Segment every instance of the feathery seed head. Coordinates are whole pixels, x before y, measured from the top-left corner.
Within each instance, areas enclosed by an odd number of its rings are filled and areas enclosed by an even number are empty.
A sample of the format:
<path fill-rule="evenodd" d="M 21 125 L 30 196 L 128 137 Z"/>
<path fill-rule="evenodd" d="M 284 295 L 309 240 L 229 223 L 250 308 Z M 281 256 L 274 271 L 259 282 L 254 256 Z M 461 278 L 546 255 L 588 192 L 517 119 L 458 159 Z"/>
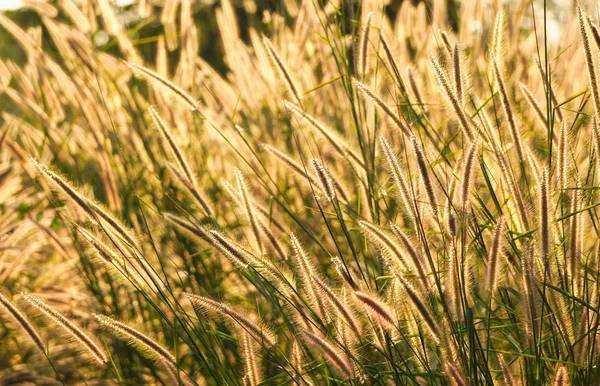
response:
<path fill-rule="evenodd" d="M 260 344 L 267 344 L 273 347 L 277 342 L 277 336 L 269 329 L 263 325 L 252 321 L 226 304 L 216 301 L 210 298 L 188 293 L 184 293 L 194 307 L 202 310 L 216 313 L 238 326 L 255 339 Z"/>
<path fill-rule="evenodd" d="M 25 317 L 13 303 L 8 300 L 5 296 L 0 293 L 0 306 L 5 309 L 27 334 L 42 353 L 46 353 L 46 347 L 43 341 L 33 326 Z"/>
<path fill-rule="evenodd" d="M 331 261 L 337 273 L 352 290 L 358 290 L 359 288 L 358 284 L 354 280 L 351 275 L 348 271 L 339 257 L 333 257 Z"/>
<path fill-rule="evenodd" d="M 400 275 L 395 275 L 399 281 L 404 291 L 409 298 L 416 311 L 417 311 L 421 318 L 425 323 L 430 334 L 434 341 L 438 344 L 440 343 L 440 335 L 441 331 L 429 308 L 422 299 L 422 295 L 417 292 L 406 280 L 405 278 Z"/>
<path fill-rule="evenodd" d="M 592 97 L 595 114 L 596 116 L 600 115 L 600 86 L 597 77 L 595 58 L 590 46 L 588 30 L 588 22 L 580 5 L 577 9 L 580 33 L 583 46 L 590 86 L 592 93 Z"/>
<path fill-rule="evenodd" d="M 302 334 L 306 341 L 319 350 L 331 365 L 333 365 L 339 373 L 347 378 L 354 378 L 354 372 L 348 356 L 341 350 L 326 339 L 316 334 L 307 331 L 303 331 Z"/>
<path fill-rule="evenodd" d="M 429 167 L 426 160 L 423 150 L 413 134 L 410 138 L 413 151 L 415 155 L 420 174 L 423 181 L 432 211 L 437 218 L 438 215 L 438 205 L 436 195 L 429 174 Z"/>
<path fill-rule="evenodd" d="M 500 217 L 496 222 L 488 255 L 488 260 L 487 283 L 490 293 L 493 293 L 497 287 L 500 268 L 499 265 L 501 264 L 500 255 L 503 245 L 503 234 L 505 222 L 504 217 Z"/>
<path fill-rule="evenodd" d="M 138 64 L 124 60 L 125 65 L 136 75 L 148 80 L 152 85 L 159 86 L 164 91 L 170 92 L 180 99 L 191 111 L 197 111 L 199 106 L 198 102 L 190 95 L 177 85 L 158 73 Z"/>
<path fill-rule="evenodd" d="M 101 326 L 124 338 L 131 344 L 149 352 L 157 360 L 163 360 L 172 363 L 176 363 L 176 359 L 173 354 L 158 343 L 137 330 L 121 322 L 109 317 L 99 314 L 95 314 L 94 316 Z"/>
<path fill-rule="evenodd" d="M 79 327 L 73 322 L 51 307 L 34 296 L 23 294 L 21 294 L 29 303 L 29 304 L 41 311 L 44 315 L 59 325 L 81 344 L 82 348 L 86 349 L 93 359 L 101 365 L 102 365 L 108 361 L 108 356 L 104 350 L 89 336 Z"/>
<path fill-rule="evenodd" d="M 471 188 L 474 180 L 475 166 L 475 162 L 477 158 L 478 150 L 478 145 L 474 141 L 471 145 L 468 151 L 465 159 L 464 164 L 462 179 L 461 199 L 463 207 L 467 205 L 469 201 Z"/>
<path fill-rule="evenodd" d="M 359 38 L 358 44 L 357 61 L 357 70 L 358 74 L 361 78 L 365 77 L 368 70 L 368 50 L 369 36 L 370 26 L 372 19 L 373 14 L 371 11 L 367 16 L 363 24 Z"/>
<path fill-rule="evenodd" d="M 333 179 L 329 173 L 321 162 L 315 159 L 314 158 L 311 162 L 321 189 L 325 194 L 327 198 L 330 202 L 334 202 L 337 197 L 336 193 L 335 186 Z"/>
<path fill-rule="evenodd" d="M 476 138 L 472 128 L 473 124 L 465 112 L 456 94 L 452 88 L 448 79 L 440 64 L 435 58 L 431 57 L 430 59 L 432 64 L 435 76 L 445 97 L 449 100 L 451 106 L 459 121 L 461 128 L 467 139 L 472 141 Z"/>
<path fill-rule="evenodd" d="M 566 366 L 562 365 L 558 367 L 553 383 L 553 386 L 567 386 L 571 383 L 569 381 L 568 372 Z"/>
<path fill-rule="evenodd" d="M 255 209 L 253 205 L 245 178 L 239 169 L 235 168 L 234 172 L 238 188 L 238 190 L 241 194 L 239 201 L 242 203 L 245 210 L 246 217 L 251 227 L 254 237 L 256 252 L 260 255 L 264 255 L 264 246 L 257 217 L 255 213 Z"/>
<path fill-rule="evenodd" d="M 395 125 L 398 130 L 402 133 L 406 135 L 410 135 L 411 131 L 404 121 L 400 116 L 396 113 L 384 102 L 382 98 L 370 89 L 364 84 L 357 80 L 356 78 L 352 78 L 352 82 L 355 88 L 365 97 L 373 102 L 380 110 L 384 112 L 387 116 Z"/>
<path fill-rule="evenodd" d="M 366 308 L 370 313 L 385 324 L 387 329 L 392 330 L 396 328 L 397 319 L 394 313 L 388 305 L 381 300 L 376 298 L 361 291 L 354 291 L 355 296 Z"/>
<path fill-rule="evenodd" d="M 290 95 L 294 99 L 294 103 L 301 104 L 302 96 L 297 86 L 290 73 L 284 64 L 282 60 L 277 52 L 273 46 L 272 42 L 265 36 L 263 36 L 263 43 L 270 60 L 271 60 L 272 64 L 276 69 L 284 82 L 288 90 Z"/>

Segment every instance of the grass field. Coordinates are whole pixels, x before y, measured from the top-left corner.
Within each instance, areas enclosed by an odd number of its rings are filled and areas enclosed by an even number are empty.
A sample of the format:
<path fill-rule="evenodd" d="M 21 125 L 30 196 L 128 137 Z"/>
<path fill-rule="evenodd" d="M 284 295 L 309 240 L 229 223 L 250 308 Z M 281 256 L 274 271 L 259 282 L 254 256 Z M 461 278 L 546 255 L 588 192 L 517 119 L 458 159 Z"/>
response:
<path fill-rule="evenodd" d="M 47 3 L 29 0 L 25 16 L 0 14 L 0 128 L 0 385 L 142 385 L 325 385 L 344 384 L 453 385 L 599 385 L 600 267 L 598 157 L 600 153 L 600 31 L 591 4 L 560 8 L 544 1 L 406 1 L 386 7 L 383 1 L 354 2 L 221 0 L 215 3 L 188 0 L 142 1 L 124 8 L 114 8 L 108 0 L 58 0 Z"/>

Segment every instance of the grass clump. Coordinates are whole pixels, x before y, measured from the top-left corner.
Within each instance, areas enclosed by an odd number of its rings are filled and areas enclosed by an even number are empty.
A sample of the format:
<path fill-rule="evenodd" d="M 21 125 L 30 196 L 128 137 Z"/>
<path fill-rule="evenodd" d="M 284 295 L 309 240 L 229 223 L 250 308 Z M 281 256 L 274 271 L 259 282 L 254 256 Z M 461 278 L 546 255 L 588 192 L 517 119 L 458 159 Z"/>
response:
<path fill-rule="evenodd" d="M 600 151 L 600 94 L 597 74 L 598 28 L 582 7 L 566 12 L 560 39 L 552 40 L 547 19 L 553 13 L 534 2 L 486 9 L 469 0 L 450 10 L 450 2 L 404 3 L 396 9 L 375 5 L 285 1 L 272 11 L 252 0 L 238 4 L 225 0 L 212 5 L 224 69 L 205 59 L 200 48 L 203 24 L 193 16 L 204 6 L 188 0 L 136 3 L 118 14 L 108 1 L 30 3 L 38 24 L 29 30 L 1 15 L 0 24 L 27 56 L 25 63 L 0 59 L 0 294 L 0 333 L 0 380 L 14 384 L 16 374 L 32 382 L 215 385 L 317 384 L 590 385 L 600 377 L 598 348 L 600 259 L 597 164 Z M 67 333 L 71 340 L 30 315 L 36 309 Z M 22 309 L 10 300 L 19 291 L 32 307 Z M 77 348 L 95 360 L 78 362 Z M 535 28 L 519 28 L 526 21 Z"/>

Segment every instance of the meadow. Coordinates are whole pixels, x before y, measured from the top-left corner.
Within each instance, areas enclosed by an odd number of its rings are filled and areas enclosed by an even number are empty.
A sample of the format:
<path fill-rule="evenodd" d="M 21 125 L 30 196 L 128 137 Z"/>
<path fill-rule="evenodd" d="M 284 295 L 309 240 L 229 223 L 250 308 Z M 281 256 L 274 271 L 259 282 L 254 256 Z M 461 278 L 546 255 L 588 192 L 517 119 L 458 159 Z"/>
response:
<path fill-rule="evenodd" d="M 421 2 L 284 0 L 275 4 L 254 1 L 142 0 L 120 9 L 107 0 L 25 1 L 29 18 L 0 17 L 0 125 L 0 385 L 513 385 L 599 385 L 600 265 L 598 174 L 600 147 L 600 32 L 591 3 L 574 4 L 560 11 L 545 1 L 432 1 Z"/>

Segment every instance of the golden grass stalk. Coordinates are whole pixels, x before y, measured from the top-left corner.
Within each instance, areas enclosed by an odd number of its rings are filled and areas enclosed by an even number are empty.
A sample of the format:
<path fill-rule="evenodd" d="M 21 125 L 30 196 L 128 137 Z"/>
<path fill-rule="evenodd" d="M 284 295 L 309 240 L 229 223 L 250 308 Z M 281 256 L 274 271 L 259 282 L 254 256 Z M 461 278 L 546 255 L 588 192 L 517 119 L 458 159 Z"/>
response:
<path fill-rule="evenodd" d="M 447 192 L 446 205 L 444 209 L 444 215 L 446 224 L 447 232 L 452 236 L 456 235 L 456 217 L 454 213 L 454 203 L 457 183 L 458 179 L 453 171 L 449 178 L 449 180 Z"/>
<path fill-rule="evenodd" d="M 130 247 L 135 248 L 139 247 L 138 242 L 126 227 L 99 205 L 90 200 L 81 194 L 62 178 L 55 173 L 51 171 L 45 166 L 41 164 L 31 157 L 30 160 L 46 179 L 56 185 L 62 191 L 89 216 L 92 220 L 96 221 L 102 226 L 107 225 L 114 230 L 116 235 L 126 242 Z"/>
<path fill-rule="evenodd" d="M 436 195 L 433 186 L 432 182 L 429 175 L 429 167 L 426 159 L 423 150 L 418 142 L 416 137 L 413 134 L 410 139 L 413 151 L 415 155 L 419 171 L 425 187 L 426 192 L 429 202 L 432 211 L 437 218 L 439 214 L 438 211 L 438 205 Z"/>
<path fill-rule="evenodd" d="M 458 98 L 451 86 L 449 80 L 438 62 L 435 58 L 431 57 L 431 62 L 434 70 L 434 74 L 443 93 L 450 103 L 451 106 L 459 121 L 460 126 L 468 140 L 472 141 L 476 138 L 472 128 L 472 123 L 462 107 Z"/>
<path fill-rule="evenodd" d="M 503 354 L 498 354 L 498 359 L 502 373 L 504 382 L 506 386 L 518 386 L 519 384 L 516 380 L 511 372 L 509 367 L 505 359 Z"/>
<path fill-rule="evenodd" d="M 176 176 L 191 192 L 205 210 L 209 216 L 212 214 L 207 204 L 198 191 L 196 179 L 183 153 L 175 141 L 166 123 L 154 107 L 150 106 L 148 110 L 155 125 L 161 134 L 165 144 L 171 151 L 179 167 L 183 172 L 183 176 L 170 167 Z"/>
<path fill-rule="evenodd" d="M 20 326 L 26 333 L 30 338 L 36 346 L 42 353 L 46 354 L 46 347 L 44 343 L 39 335 L 33 326 L 19 310 L 16 306 L 11 303 L 5 296 L 0 293 L 0 304 L 11 316 Z"/>
<path fill-rule="evenodd" d="M 412 221 L 416 224 L 416 209 L 409 183 L 406 178 L 397 157 L 391 147 L 391 146 L 382 134 L 380 137 L 381 146 L 388 165 L 389 171 L 396 186 L 399 191 L 400 195 L 405 207 L 405 209 Z"/>
<path fill-rule="evenodd" d="M 246 269 L 252 265 L 256 265 L 258 261 L 253 254 L 227 238 L 220 232 L 212 229 L 209 233 L 212 237 L 212 244 L 216 249 L 227 257 L 232 263 L 241 268 Z"/>
<path fill-rule="evenodd" d="M 548 123 L 546 115 L 542 110 L 540 106 L 533 96 L 531 92 L 524 83 L 519 83 L 519 87 L 529 105 L 534 111 L 539 120 L 540 120 L 545 128 L 548 126 Z"/>
<path fill-rule="evenodd" d="M 553 386 L 566 386 L 570 385 L 567 369 L 565 365 L 560 365 L 557 370 L 553 381 Z"/>
<path fill-rule="evenodd" d="M 374 296 L 365 293 L 361 291 L 354 291 L 354 295 L 367 310 L 370 315 L 375 316 L 375 319 L 383 323 L 387 330 L 394 331 L 397 327 L 397 319 L 392 309 L 382 300 Z"/>
<path fill-rule="evenodd" d="M 596 70 L 597 69 L 593 53 L 590 46 L 587 26 L 588 24 L 581 6 L 577 6 L 577 11 L 581 38 L 584 50 L 584 54 L 587 68 L 588 77 L 590 85 L 595 114 L 596 116 L 600 115 L 600 88 L 597 77 Z"/>
<path fill-rule="evenodd" d="M 443 45 L 449 55 L 452 51 L 452 46 L 449 39 L 447 32 L 443 30 L 438 29 L 438 31 L 441 37 Z"/>
<path fill-rule="evenodd" d="M 493 125 L 489 114 L 485 108 L 481 108 L 478 113 L 480 119 L 482 123 L 482 128 L 480 131 L 485 140 L 496 153 L 503 153 L 503 147 L 500 140 L 499 135 L 499 131 L 495 123 Z"/>
<path fill-rule="evenodd" d="M 386 250 L 392 255 L 399 264 L 401 268 L 409 270 L 416 270 L 424 288 L 429 288 L 429 282 L 426 270 L 429 264 L 424 264 L 412 246 L 409 241 L 400 228 L 392 224 L 392 230 L 401 241 L 404 246 L 408 246 L 410 250 L 408 252 L 404 250 L 392 240 L 388 234 L 378 227 L 365 221 L 359 221 L 359 224 L 369 239 L 375 242 L 381 249 Z M 406 259 L 407 254 L 412 258 L 412 262 Z"/>
<path fill-rule="evenodd" d="M 131 327 L 126 324 L 104 315 L 96 314 L 94 316 L 101 326 L 109 330 L 113 333 L 125 339 L 127 342 L 143 351 L 149 353 L 155 360 L 164 360 L 171 364 L 177 363 L 174 355 L 168 350 L 155 341 L 139 331 Z"/>
<path fill-rule="evenodd" d="M 304 360 L 304 356 L 302 350 L 301 345 L 298 340 L 294 339 L 291 346 L 291 364 L 294 372 L 293 377 L 295 382 L 300 385 L 311 385 L 311 383 L 304 379 L 303 374 Z"/>
<path fill-rule="evenodd" d="M 453 77 L 455 90 L 458 101 L 464 106 L 465 102 L 465 92 L 464 87 L 465 83 L 463 77 L 461 66 L 461 56 L 460 51 L 459 44 L 460 43 L 456 42 L 453 51 Z"/>
<path fill-rule="evenodd" d="M 406 135 L 410 135 L 410 130 L 404 121 L 385 103 L 381 97 L 371 90 L 364 84 L 352 77 L 352 82 L 356 89 L 365 97 L 371 100 L 378 108 L 382 110 L 395 125 L 399 130 L 402 133 Z"/>
<path fill-rule="evenodd" d="M 178 44 L 177 33 L 176 13 L 179 2 L 175 0 L 166 0 L 160 17 L 161 21 L 165 27 L 165 36 L 167 44 L 169 51 L 172 51 L 176 49 Z"/>
<path fill-rule="evenodd" d="M 77 28 L 77 30 L 83 33 L 88 33 L 91 29 L 91 25 L 79 9 L 75 3 L 71 0 L 61 0 L 59 3 L 61 7 L 64 12 L 73 22 Z"/>
<path fill-rule="evenodd" d="M 354 333 L 359 338 L 362 330 L 358 321 L 354 313 L 348 305 L 339 296 L 334 293 L 328 284 L 318 277 L 313 275 L 313 279 L 316 285 L 335 310 L 338 317 L 342 320 L 345 325 L 349 326 Z"/>
<path fill-rule="evenodd" d="M 594 338 L 589 336 L 589 327 L 594 325 L 596 316 L 586 307 L 582 307 L 580 314 L 579 312 L 578 326 L 575 343 L 574 354 L 574 363 L 586 363 L 587 358 L 585 357 L 588 353 Z M 597 295 L 593 294 L 589 299 L 590 304 L 597 304 Z M 592 284 L 590 287 L 591 292 L 597 290 L 597 284 Z"/>
<path fill-rule="evenodd" d="M 126 61 L 124 62 L 134 74 L 147 80 L 152 84 L 175 95 L 179 99 L 192 111 L 198 111 L 199 106 L 198 101 L 180 87 L 165 77 L 145 67 L 135 63 Z"/>
<path fill-rule="evenodd" d="M 314 281 L 313 278 L 316 274 L 313 264 L 310 260 L 304 249 L 297 238 L 293 233 L 290 233 L 289 237 L 293 252 L 293 256 L 297 271 L 303 285 L 303 287 L 307 294 L 311 305 L 314 307 L 317 314 L 322 320 L 327 321 L 328 317 L 327 311 L 319 288 Z"/>
<path fill-rule="evenodd" d="M 250 335 L 254 340 L 262 345 L 274 346 L 277 342 L 277 336 L 268 328 L 260 323 L 256 323 L 247 318 L 247 317 L 236 311 L 231 307 L 221 302 L 216 301 L 210 298 L 188 293 L 184 293 L 194 307 L 203 311 L 210 311 L 218 314 L 234 324 Z"/>
<path fill-rule="evenodd" d="M 587 20 L 591 33 L 592 31 L 592 36 L 596 44 L 597 48 L 599 48 L 600 50 L 600 32 L 598 28 L 589 15 L 587 15 Z"/>
<path fill-rule="evenodd" d="M 540 181 L 541 173 L 542 168 L 539 162 L 537 157 L 529 147 L 525 148 L 527 159 L 530 167 L 531 172 L 535 179 L 535 183 L 539 185 Z"/>
<path fill-rule="evenodd" d="M 340 258 L 336 256 L 331 259 L 332 264 L 333 264 L 337 274 L 339 275 L 350 288 L 354 290 L 358 290 L 359 288 L 358 284 L 354 280 L 351 275 L 345 267 Z"/>
<path fill-rule="evenodd" d="M 45 166 L 39 163 L 32 156 L 31 161 L 34 165 L 42 174 L 47 180 L 51 182 L 57 186 L 65 193 L 82 209 L 91 217 L 94 218 L 95 214 L 88 201 L 85 197 L 76 191 L 73 187 L 60 177 L 50 170 Z"/>
<path fill-rule="evenodd" d="M 179 385 L 179 379 L 183 385 L 193 385 L 186 375 L 180 374 L 178 379 L 176 363 L 176 358 L 170 351 L 149 337 L 137 330 L 131 327 L 126 324 L 104 315 L 93 314 L 100 326 L 112 332 L 113 334 L 122 338 L 129 344 L 135 347 L 143 353 L 145 353 L 157 362 L 162 363 L 168 372 L 172 382 Z"/>
<path fill-rule="evenodd" d="M 280 57 L 273 46 L 271 41 L 265 36 L 263 36 L 263 43 L 269 58 L 284 82 L 287 88 L 290 95 L 296 104 L 301 105 L 302 95 L 298 88 L 296 84 L 293 80 L 290 73 L 287 69 Z"/>
<path fill-rule="evenodd" d="M 177 374 L 177 370 L 176 366 L 163 359 L 158 359 L 166 369 L 169 374 L 169 378 L 173 385 L 191 386 L 196 384 L 191 381 L 185 376 L 181 373 Z"/>
<path fill-rule="evenodd" d="M 257 206 L 256 202 L 253 202 L 253 206 L 261 215 L 256 217 L 258 222 L 259 227 L 262 233 L 267 239 L 271 245 L 273 249 L 283 261 L 286 257 L 282 247 L 278 239 L 271 230 L 266 222 L 270 219 L 268 212 L 264 213 L 260 210 L 261 208 Z M 243 208 L 243 204 L 241 200 L 241 194 L 237 188 L 230 184 L 226 181 L 222 181 L 223 186 L 235 203 L 235 204 L 241 208 Z M 276 224 L 274 221 L 273 223 L 275 226 Z"/>
<path fill-rule="evenodd" d="M 530 343 L 534 342 L 534 338 L 536 333 L 537 309 L 537 293 L 535 275 L 534 255 L 533 250 L 529 245 L 524 252 L 524 256 L 521 260 L 522 266 L 522 286 L 524 293 L 523 299 L 524 301 L 524 309 L 526 318 L 525 329 Z"/>
<path fill-rule="evenodd" d="M 169 213 L 165 213 L 164 216 L 168 221 L 178 226 L 194 236 L 198 237 L 207 242 L 211 245 L 214 245 L 214 240 L 210 233 L 204 230 L 190 222 L 186 220 L 174 215 Z"/>
<path fill-rule="evenodd" d="M 575 296 L 580 297 L 581 295 L 581 290 L 579 287 L 579 278 L 578 272 L 581 248 L 580 249 L 581 225 L 582 213 L 578 213 L 577 212 L 582 209 L 581 206 L 582 197 L 581 190 L 575 190 L 572 195 L 570 213 L 576 213 L 570 217 L 567 255 L 568 263 L 566 264 L 567 268 L 568 277 L 572 286 L 571 291 Z"/>
<path fill-rule="evenodd" d="M 494 25 L 491 43 L 492 45 L 491 50 L 491 54 L 500 60 L 502 60 L 503 48 L 503 41 L 504 19 L 504 11 L 501 9 L 499 9 L 494 21 Z"/>
<path fill-rule="evenodd" d="M 407 66 L 406 69 L 406 76 L 408 79 L 408 85 L 410 86 L 410 90 L 413 94 L 414 95 L 417 102 L 422 109 L 425 109 L 425 102 L 423 102 L 423 98 L 421 95 L 421 91 L 419 91 L 419 86 L 415 77 L 415 72 L 411 66 Z"/>
<path fill-rule="evenodd" d="M 561 336 L 561 340 L 565 348 L 573 353 L 573 343 L 575 338 L 570 306 L 567 302 L 562 294 L 559 296 L 557 292 L 553 291 L 548 294 L 548 301 L 552 315 L 552 320 Z"/>
<path fill-rule="evenodd" d="M 360 220 L 359 224 L 366 236 L 383 250 L 381 252 L 385 255 L 385 250 L 387 250 L 395 259 L 399 264 L 400 267 L 404 269 L 409 269 L 413 266 L 406 259 L 403 252 L 397 244 L 392 240 L 388 234 L 378 227 L 368 222 Z M 393 259 L 388 263 L 393 264 Z"/>
<path fill-rule="evenodd" d="M 568 156 L 569 149 L 568 136 L 566 122 L 563 121 L 560 126 L 559 140 L 558 147 L 558 182 L 557 186 L 561 193 L 566 194 L 566 190 L 568 186 L 569 157 Z"/>
<path fill-rule="evenodd" d="M 421 280 L 424 288 L 430 288 L 430 282 L 428 276 L 428 272 L 431 272 L 431 268 L 429 262 L 423 258 L 422 254 L 417 251 L 417 247 L 414 246 L 409 237 L 403 230 L 394 223 L 390 223 L 390 226 L 393 232 L 396 237 L 401 243 L 404 249 L 408 254 L 411 258 L 412 262 L 412 266 L 416 268 L 418 272 L 420 280 Z"/>
<path fill-rule="evenodd" d="M 461 200 L 463 207 L 466 207 L 470 199 L 470 194 L 472 185 L 474 181 L 475 167 L 475 162 L 477 158 L 478 152 L 478 145 L 474 141 L 471 145 L 468 151 L 465 159 L 462 177 Z"/>
<path fill-rule="evenodd" d="M 500 217 L 496 222 L 492 236 L 491 243 L 488 252 L 487 282 L 487 286 L 491 294 L 493 294 L 497 288 L 501 262 L 500 255 L 503 245 L 503 235 L 505 223 L 504 218 Z"/>
<path fill-rule="evenodd" d="M 456 217 L 454 213 L 452 213 L 452 207 L 450 203 L 447 205 L 446 218 L 446 225 L 447 231 L 452 237 L 456 236 L 457 232 L 457 228 Z"/>
<path fill-rule="evenodd" d="M 391 68 L 390 74 L 394 77 L 396 84 L 399 88 L 402 95 L 407 96 L 407 91 L 405 87 L 404 83 L 401 77 L 400 72 L 388 42 L 383 33 L 380 33 L 380 42 L 384 52 L 387 60 Z"/>
<path fill-rule="evenodd" d="M 423 320 L 432 339 L 438 344 L 440 343 L 440 335 L 441 331 L 436 321 L 422 298 L 423 296 L 416 291 L 406 280 L 405 278 L 398 274 L 395 275 L 401 286 L 411 302 L 414 308 Z"/>
<path fill-rule="evenodd" d="M 500 65 L 496 57 L 492 55 L 492 67 L 499 91 L 502 107 L 507 119 L 509 129 L 517 154 L 519 162 L 525 162 L 523 144 L 520 131 L 517 127 L 517 125 L 510 102 L 504 80 L 500 69 Z"/>
<path fill-rule="evenodd" d="M 213 211 L 208 204 L 207 201 L 200 192 L 197 186 L 191 184 L 187 179 L 176 166 L 169 162 L 166 162 L 166 165 L 169 170 L 184 186 L 196 200 L 204 210 L 207 216 L 213 216 Z"/>
<path fill-rule="evenodd" d="M 98 13 L 101 16 L 105 30 L 110 34 L 115 36 L 120 49 L 128 60 L 135 62 L 141 62 L 141 59 L 134 46 L 131 38 L 127 34 L 118 19 L 109 1 L 107 0 L 96 0 L 94 3 L 94 8 Z"/>
<path fill-rule="evenodd" d="M 55 18 L 58 14 L 58 10 L 52 5 L 48 3 L 43 2 L 36 0 L 22 0 L 22 3 L 27 7 L 31 8 L 42 17 Z"/>
<path fill-rule="evenodd" d="M 365 169 L 365 164 L 355 152 L 349 148 L 349 146 L 336 136 L 331 130 L 323 125 L 314 118 L 305 112 L 298 106 L 285 100 L 284 104 L 287 109 L 302 118 L 330 143 L 335 150 L 343 157 L 347 157 Z"/>
<path fill-rule="evenodd" d="M 335 346 L 326 339 L 318 335 L 308 331 L 303 331 L 302 335 L 306 341 L 318 350 L 331 365 L 342 375 L 349 379 L 354 377 L 354 371 L 347 355 L 341 350 Z"/>
<path fill-rule="evenodd" d="M 266 144 L 263 144 L 263 148 L 285 164 L 293 171 L 301 176 L 305 178 L 309 181 L 311 185 L 318 186 L 318 182 L 309 174 L 305 171 L 304 167 L 297 162 L 286 154 L 270 145 Z"/>
<path fill-rule="evenodd" d="M 470 307 L 474 302 L 474 291 L 473 289 L 475 281 L 474 272 L 474 261 L 475 255 L 468 250 L 468 248 L 465 252 L 465 246 L 461 246 L 462 250 L 461 251 L 460 259 L 457 259 L 458 262 L 457 265 L 459 272 L 458 274 L 460 275 L 462 279 L 461 284 L 465 290 L 463 290 L 464 296 L 465 306 Z"/>
<path fill-rule="evenodd" d="M 458 277 L 460 271 L 459 268 L 458 253 L 455 239 L 451 239 L 449 243 L 447 262 L 447 281 L 444 288 L 449 302 L 450 315 L 456 319 L 458 319 L 460 312 L 460 287 Z"/>
<path fill-rule="evenodd" d="M 424 109 L 425 105 L 420 91 L 415 78 L 414 72 L 411 66 L 408 66 L 406 70 L 407 72 L 407 76 L 411 90 L 421 108 Z"/>
<path fill-rule="evenodd" d="M 274 226 L 281 232 L 286 232 L 285 228 L 276 218 L 272 217 L 271 213 L 269 209 L 262 206 L 255 201 L 252 202 L 253 206 L 262 217 L 262 220 L 266 223 L 272 224 Z M 239 207 L 242 207 L 242 204 L 240 200 L 241 194 L 238 189 L 228 182 L 224 180 L 220 182 L 229 195 Z"/>
<path fill-rule="evenodd" d="M 264 248 L 260 229 L 250 195 L 244 176 L 240 170 L 235 167 L 234 172 L 238 189 L 241 195 L 240 200 L 243 206 L 247 220 L 251 227 L 254 237 L 256 252 L 260 255 L 264 254 Z"/>
<path fill-rule="evenodd" d="M 368 70 L 368 47 L 369 39 L 370 25 L 372 20 L 373 12 L 370 12 L 367 16 L 362 26 L 360 36 L 359 35 L 357 58 L 357 68 L 358 76 L 362 79 L 364 79 Z"/>
<path fill-rule="evenodd" d="M 30 55 L 36 55 L 40 53 L 40 48 L 33 38 L 30 36 L 14 22 L 8 17 L 4 13 L 0 13 L 0 25 L 15 38 L 24 50 Z"/>
<path fill-rule="evenodd" d="M 253 340 L 249 334 L 242 332 L 241 336 L 242 346 L 242 353 L 244 372 L 244 383 L 248 383 L 249 385 L 256 386 L 261 383 L 261 374 L 259 368 L 259 362 L 255 351 Z"/>
<path fill-rule="evenodd" d="M 539 222 L 540 232 L 540 253 L 542 261 L 547 265 L 550 254 L 550 241 L 551 243 L 550 227 L 549 186 L 548 173 L 545 167 L 542 171 L 539 196 L 539 214 L 540 218 Z"/>
<path fill-rule="evenodd" d="M 504 178 L 509 189 L 510 197 L 514 200 L 519 220 L 523 231 L 530 229 L 528 211 L 524 201 L 522 191 L 516 180 L 515 176 L 506 159 L 503 154 L 497 154 L 498 164 L 500 168 L 502 177 Z"/>
<path fill-rule="evenodd" d="M 133 283 L 136 288 L 142 289 L 148 286 L 146 284 L 140 273 L 143 269 L 134 263 L 130 262 L 128 263 L 132 266 L 128 266 L 126 261 L 113 250 L 95 236 L 83 228 L 78 228 L 78 230 L 95 250 L 103 263 L 103 264 L 109 268 L 114 268 L 125 278 L 132 283 Z"/>
<path fill-rule="evenodd" d="M 284 153 L 269 145 L 263 143 L 263 148 L 273 155 L 287 166 L 293 171 L 305 178 L 306 178 L 311 185 L 321 188 L 321 184 L 320 180 L 317 180 L 305 171 L 304 167 L 288 156 Z M 335 179 L 330 179 L 334 189 L 334 193 L 339 194 L 340 198 L 345 202 L 349 201 L 346 193 L 341 186 Z M 330 196 L 326 191 L 322 191 L 328 196 Z M 312 167 L 316 169 L 314 163 Z M 329 175 L 331 178 L 333 177 Z"/>
<path fill-rule="evenodd" d="M 318 185 L 325 194 L 328 201 L 333 202 L 337 199 L 336 191 L 335 186 L 338 184 L 335 184 L 333 179 L 329 172 L 325 168 L 323 164 L 319 160 L 313 159 L 311 163 L 317 177 Z"/>
<path fill-rule="evenodd" d="M 105 364 L 108 360 L 108 356 L 104 350 L 89 336 L 80 328 L 74 323 L 54 309 L 34 296 L 23 294 L 21 295 L 34 307 L 40 311 L 47 317 L 59 325 L 81 344 L 82 348 L 86 349 L 93 359 L 101 365 Z"/>
<path fill-rule="evenodd" d="M 533 58 L 540 76 L 543 80 L 546 92 L 549 90 L 548 82 L 549 78 L 546 75 L 546 73 L 540 61 L 540 58 L 536 55 L 534 55 Z M 550 91 L 550 93 L 553 105 L 555 106 L 554 111 L 559 121 L 564 121 L 564 118 L 561 109 L 557 107 L 559 104 L 557 99 L 553 87 Z"/>
<path fill-rule="evenodd" d="M 455 364 L 447 361 L 444 365 L 446 373 L 448 374 L 452 386 L 466 386 L 468 385 L 464 376 L 460 370 Z"/>
<path fill-rule="evenodd" d="M 265 235 L 267 239 L 271 245 L 274 251 L 282 261 L 286 259 L 286 254 L 283 249 L 278 239 L 269 228 L 267 224 L 259 217 L 258 219 L 258 223 L 263 235 Z"/>
<path fill-rule="evenodd" d="M 595 115 L 592 118 L 592 131 L 594 143 L 595 153 L 596 151 L 596 157 L 600 156 L 600 126 L 598 120 L 599 120 L 599 116 Z"/>

